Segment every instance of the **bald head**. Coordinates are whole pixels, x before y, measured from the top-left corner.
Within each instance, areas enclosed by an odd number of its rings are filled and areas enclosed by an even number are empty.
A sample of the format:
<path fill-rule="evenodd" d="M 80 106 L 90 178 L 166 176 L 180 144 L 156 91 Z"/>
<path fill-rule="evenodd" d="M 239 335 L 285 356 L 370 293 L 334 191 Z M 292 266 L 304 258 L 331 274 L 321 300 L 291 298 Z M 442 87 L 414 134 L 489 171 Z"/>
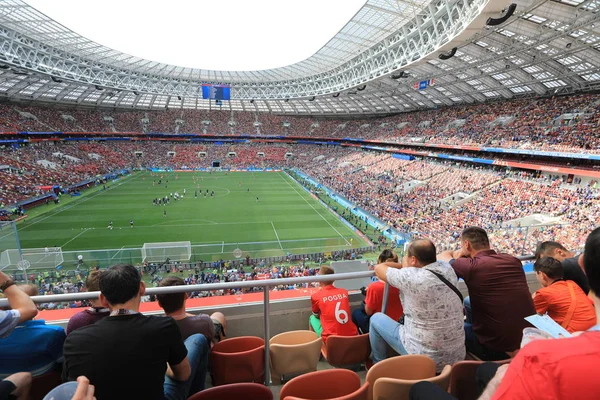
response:
<path fill-rule="evenodd" d="M 411 242 L 408 246 L 406 256 L 409 257 L 415 257 L 419 264 L 422 266 L 428 265 L 437 261 L 436 254 L 436 250 L 435 246 L 431 240 L 425 239 L 418 239 Z"/>

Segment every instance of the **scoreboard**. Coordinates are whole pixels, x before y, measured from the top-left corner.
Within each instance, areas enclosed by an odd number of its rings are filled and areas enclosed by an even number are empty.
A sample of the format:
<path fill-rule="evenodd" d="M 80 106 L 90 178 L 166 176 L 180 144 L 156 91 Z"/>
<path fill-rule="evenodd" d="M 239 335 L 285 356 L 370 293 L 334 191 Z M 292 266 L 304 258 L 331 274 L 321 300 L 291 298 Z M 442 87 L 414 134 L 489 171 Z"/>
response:
<path fill-rule="evenodd" d="M 230 100 L 230 92 L 231 86 L 229 85 L 205 84 L 202 84 L 202 99 L 226 100 Z"/>

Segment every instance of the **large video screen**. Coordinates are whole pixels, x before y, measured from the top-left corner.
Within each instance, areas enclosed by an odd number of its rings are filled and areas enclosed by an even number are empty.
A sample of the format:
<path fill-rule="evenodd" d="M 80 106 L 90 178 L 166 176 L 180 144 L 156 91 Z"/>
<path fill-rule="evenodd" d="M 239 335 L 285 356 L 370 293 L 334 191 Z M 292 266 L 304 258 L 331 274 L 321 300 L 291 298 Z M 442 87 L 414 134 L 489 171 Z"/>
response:
<path fill-rule="evenodd" d="M 202 95 L 203 99 L 226 100 L 230 100 L 230 92 L 231 86 L 227 85 L 202 84 Z"/>

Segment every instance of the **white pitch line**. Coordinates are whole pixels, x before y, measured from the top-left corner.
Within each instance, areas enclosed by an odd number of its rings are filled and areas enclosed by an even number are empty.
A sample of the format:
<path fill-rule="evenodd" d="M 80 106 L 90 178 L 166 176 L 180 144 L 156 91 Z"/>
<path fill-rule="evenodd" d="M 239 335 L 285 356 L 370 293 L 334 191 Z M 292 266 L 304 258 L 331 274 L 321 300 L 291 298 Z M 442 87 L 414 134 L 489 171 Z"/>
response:
<path fill-rule="evenodd" d="M 284 250 L 279 237 L 274 225 L 274 224 L 271 220 L 271 224 L 275 234 L 278 242 L 281 249 L 282 250 Z"/>
<path fill-rule="evenodd" d="M 225 243 L 226 242 L 222 241 L 222 247 L 221 254 L 225 253 L 224 252 Z"/>
<path fill-rule="evenodd" d="M 307 204 L 326 222 L 327 222 L 330 227 L 345 241 L 348 246 L 350 246 L 350 242 L 321 214 L 319 212 L 305 197 L 301 195 L 298 191 L 288 180 L 283 177 L 283 171 L 280 175 L 281 179 L 283 179 Z"/>
<path fill-rule="evenodd" d="M 84 230 L 62 245 L 61 247 L 63 247 L 67 245 L 69 243 L 73 241 L 80 236 L 85 233 L 89 230 L 91 229 L 89 228 L 85 228 Z"/>
<path fill-rule="evenodd" d="M 112 260 L 123 250 L 125 246 L 123 246 L 119 249 L 117 250 L 119 251 L 115 252 L 115 254 L 109 259 Z"/>

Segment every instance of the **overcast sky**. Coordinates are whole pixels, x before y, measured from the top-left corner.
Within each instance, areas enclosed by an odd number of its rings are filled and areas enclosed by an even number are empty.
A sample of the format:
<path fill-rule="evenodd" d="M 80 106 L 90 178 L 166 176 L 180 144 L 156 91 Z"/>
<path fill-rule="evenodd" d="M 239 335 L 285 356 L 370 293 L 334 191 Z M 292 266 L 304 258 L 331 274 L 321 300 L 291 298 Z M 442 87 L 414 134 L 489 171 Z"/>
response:
<path fill-rule="evenodd" d="M 365 0 L 172 0 L 167 1 L 147 0 L 24 0 L 29 4 L 75 32 L 101 44 L 128 54 L 155 61 L 187 67 L 218 70 L 257 70 L 281 67 L 304 60 L 316 52 L 344 26 L 364 4 Z"/>

